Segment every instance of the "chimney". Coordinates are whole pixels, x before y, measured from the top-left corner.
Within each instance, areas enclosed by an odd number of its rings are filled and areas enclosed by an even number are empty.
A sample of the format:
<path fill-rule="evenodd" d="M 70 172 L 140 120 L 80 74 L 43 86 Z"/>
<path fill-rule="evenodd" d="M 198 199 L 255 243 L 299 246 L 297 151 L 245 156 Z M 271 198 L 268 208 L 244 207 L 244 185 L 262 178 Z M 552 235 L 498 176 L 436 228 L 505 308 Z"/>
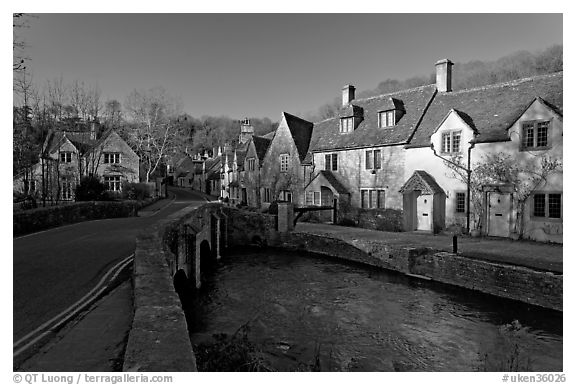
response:
<path fill-rule="evenodd" d="M 351 103 L 352 99 L 353 101 L 355 97 L 355 87 L 352 85 L 347 85 L 343 87 L 342 92 L 342 106 L 346 106 Z"/>
<path fill-rule="evenodd" d="M 94 141 L 97 139 L 98 130 L 97 129 L 96 122 L 94 121 L 92 121 L 90 125 L 90 139 Z"/>
<path fill-rule="evenodd" d="M 252 137 L 254 133 L 254 129 L 251 123 L 249 118 L 245 118 L 241 123 L 240 130 L 240 135 L 239 140 L 240 144 L 243 144 L 248 142 Z"/>
<path fill-rule="evenodd" d="M 452 92 L 452 69 L 453 63 L 448 59 L 442 59 L 435 64 L 436 68 L 436 85 L 438 92 Z"/>

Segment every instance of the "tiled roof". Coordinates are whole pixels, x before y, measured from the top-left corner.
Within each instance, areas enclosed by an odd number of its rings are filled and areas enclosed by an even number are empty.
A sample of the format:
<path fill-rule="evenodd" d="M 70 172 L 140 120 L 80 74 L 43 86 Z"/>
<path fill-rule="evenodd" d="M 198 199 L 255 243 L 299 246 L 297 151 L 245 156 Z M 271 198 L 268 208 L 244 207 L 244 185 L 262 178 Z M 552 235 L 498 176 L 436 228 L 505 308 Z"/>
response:
<path fill-rule="evenodd" d="M 272 131 L 266 134 L 261 136 L 263 138 L 269 139 L 272 140 L 275 134 L 275 130 L 273 131 Z"/>
<path fill-rule="evenodd" d="M 345 193 L 349 194 L 350 193 L 348 189 L 337 179 L 336 175 L 330 171 L 326 170 L 323 170 L 319 172 L 334 188 L 339 194 Z"/>
<path fill-rule="evenodd" d="M 400 192 L 403 193 L 407 191 L 413 191 L 418 190 L 425 194 L 430 194 L 443 193 L 443 190 L 438 184 L 432 176 L 425 171 L 421 170 L 416 170 L 413 174 L 400 189 Z"/>
<path fill-rule="evenodd" d="M 308 151 L 313 130 L 314 124 L 310 122 L 285 112 L 283 114 L 296 146 L 299 155 L 300 161 L 304 160 Z"/>
<path fill-rule="evenodd" d="M 340 134 L 340 122 L 338 117 L 315 123 L 313 135 L 311 142 L 311 151 L 322 151 L 349 148 L 356 148 L 407 143 L 418 124 L 422 115 L 434 94 L 436 89 L 434 85 L 430 85 L 368 98 L 353 100 L 354 105 L 363 108 L 363 120 L 352 133 Z M 388 110 L 392 106 L 396 106 L 406 112 L 399 120 L 395 126 L 386 128 L 378 128 L 378 111 Z"/>
<path fill-rule="evenodd" d="M 536 98 L 540 97 L 548 106 L 561 115 L 563 110 L 563 72 L 552 74 L 544 75 L 472 89 L 445 93 L 438 93 L 429 108 L 408 147 L 419 147 L 428 146 L 430 142 L 430 137 L 448 113 L 453 109 L 472 127 L 479 133 L 475 142 L 485 142 L 504 141 L 508 140 L 507 130 L 522 114 Z"/>
<path fill-rule="evenodd" d="M 262 162 L 269 147 L 272 140 L 269 138 L 257 136 L 253 136 L 252 138 L 256 151 L 256 153 L 260 162 Z"/>

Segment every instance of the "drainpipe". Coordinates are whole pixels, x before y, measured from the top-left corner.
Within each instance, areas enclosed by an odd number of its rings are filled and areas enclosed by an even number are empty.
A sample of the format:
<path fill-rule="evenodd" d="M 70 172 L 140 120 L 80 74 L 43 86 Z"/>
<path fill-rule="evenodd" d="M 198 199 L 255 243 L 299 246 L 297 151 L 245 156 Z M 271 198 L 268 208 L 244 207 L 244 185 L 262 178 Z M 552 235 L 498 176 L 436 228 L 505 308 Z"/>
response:
<path fill-rule="evenodd" d="M 467 224 L 466 226 L 468 235 L 470 232 L 470 201 L 471 179 L 471 172 L 472 174 L 471 165 L 471 150 L 474 148 L 475 144 L 474 142 L 469 142 L 470 146 L 467 153 L 468 157 L 467 162 L 467 169 L 461 165 L 441 156 L 437 154 L 435 149 L 433 143 L 430 144 L 430 148 L 432 149 L 434 155 L 439 158 L 466 172 L 467 176 L 467 207 L 466 220 Z"/>

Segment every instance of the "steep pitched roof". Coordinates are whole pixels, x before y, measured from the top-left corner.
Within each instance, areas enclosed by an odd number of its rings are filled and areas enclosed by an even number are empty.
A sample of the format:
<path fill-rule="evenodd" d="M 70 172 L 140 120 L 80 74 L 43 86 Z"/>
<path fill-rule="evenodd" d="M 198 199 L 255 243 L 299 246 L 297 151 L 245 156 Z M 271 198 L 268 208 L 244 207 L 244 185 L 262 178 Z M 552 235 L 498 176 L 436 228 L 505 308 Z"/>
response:
<path fill-rule="evenodd" d="M 304 160 L 308 151 L 313 130 L 314 125 L 313 123 L 300 118 L 285 112 L 283 112 L 286 122 L 296 146 L 299 155 L 300 161 Z"/>
<path fill-rule="evenodd" d="M 272 140 L 275 134 L 275 131 L 272 131 L 266 134 L 261 136 L 263 138 L 269 139 Z"/>
<path fill-rule="evenodd" d="M 435 85 L 430 85 L 368 98 L 353 100 L 354 105 L 363 108 L 363 120 L 352 133 L 340 134 L 340 121 L 338 116 L 314 124 L 314 130 L 310 147 L 312 152 L 352 148 L 357 148 L 384 145 L 402 144 L 407 143 L 419 123 L 422 116 L 435 93 Z M 394 127 L 378 128 L 378 112 L 397 106 L 406 112 Z"/>
<path fill-rule="evenodd" d="M 272 140 L 269 138 L 257 136 L 253 136 L 252 138 L 255 148 L 257 156 L 260 162 L 262 162 L 269 147 Z"/>
<path fill-rule="evenodd" d="M 351 192 L 343 185 L 345 184 L 341 183 L 333 172 L 327 170 L 323 170 L 319 172 L 319 175 L 322 175 L 334 188 L 338 193 L 342 194 L 344 193 L 348 194 Z"/>
<path fill-rule="evenodd" d="M 541 98 L 545 104 L 561 115 L 563 110 L 563 72 L 538 76 L 466 90 L 437 94 L 407 148 L 428 146 L 430 142 L 430 137 L 449 111 L 453 108 L 472 127 L 478 131 L 475 142 L 484 142 L 505 141 L 509 139 L 507 130 L 537 98 Z"/>
<path fill-rule="evenodd" d="M 400 191 L 402 193 L 409 191 L 422 191 L 423 194 L 429 194 L 444 193 L 443 189 L 441 188 L 432 176 L 425 171 L 421 170 L 416 170 L 410 178 L 406 182 L 401 188 Z"/>

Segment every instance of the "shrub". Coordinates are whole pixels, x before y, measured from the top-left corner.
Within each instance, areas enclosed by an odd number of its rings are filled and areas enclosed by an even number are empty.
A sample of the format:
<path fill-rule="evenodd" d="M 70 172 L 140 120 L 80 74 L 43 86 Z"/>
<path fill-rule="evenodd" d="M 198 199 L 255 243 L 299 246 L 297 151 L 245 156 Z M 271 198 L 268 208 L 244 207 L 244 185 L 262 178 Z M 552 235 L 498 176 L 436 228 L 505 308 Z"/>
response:
<path fill-rule="evenodd" d="M 356 223 L 353 219 L 349 218 L 341 218 L 339 222 L 338 221 L 338 225 L 343 226 L 352 227 L 356 227 Z"/>
<path fill-rule="evenodd" d="M 87 201 L 110 200 L 106 193 L 106 189 L 105 185 L 101 182 L 99 178 L 95 176 L 87 176 L 82 178 L 80 182 L 77 186 L 75 190 L 75 197 L 76 201 Z"/>
<path fill-rule="evenodd" d="M 149 185 L 145 183 L 133 183 L 124 181 L 122 185 L 122 198 L 124 199 L 141 201 L 146 199 L 152 197 L 152 193 Z"/>

